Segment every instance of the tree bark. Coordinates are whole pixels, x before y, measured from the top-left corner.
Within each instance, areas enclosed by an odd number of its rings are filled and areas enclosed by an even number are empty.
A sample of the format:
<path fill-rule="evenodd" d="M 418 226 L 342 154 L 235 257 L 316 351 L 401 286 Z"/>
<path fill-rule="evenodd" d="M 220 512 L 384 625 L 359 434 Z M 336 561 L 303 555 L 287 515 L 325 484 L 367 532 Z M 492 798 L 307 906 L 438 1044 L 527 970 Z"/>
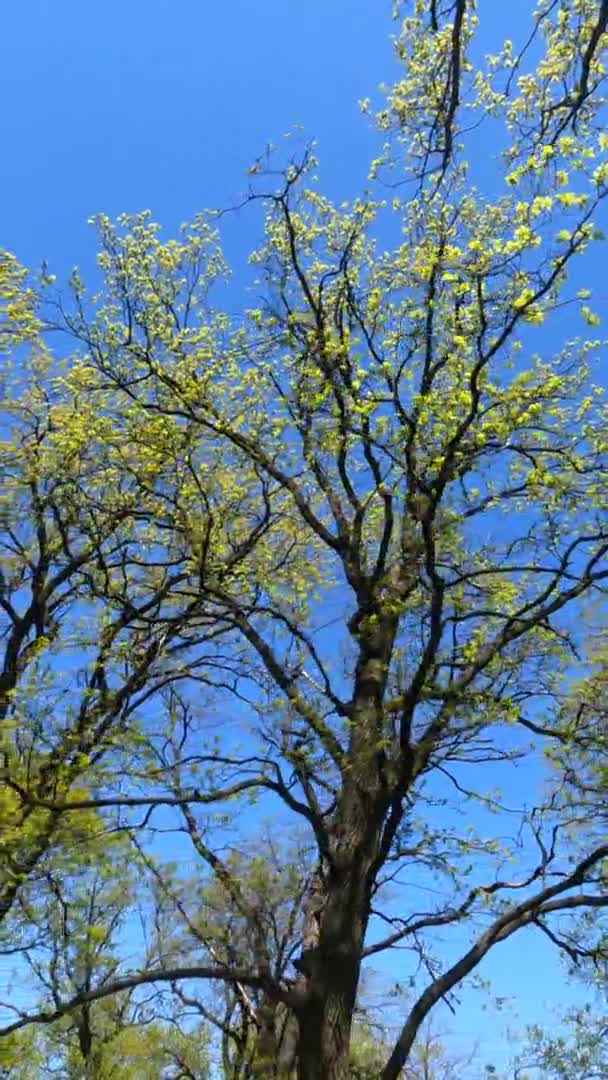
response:
<path fill-rule="evenodd" d="M 349 1075 L 349 1056 L 351 1029 L 359 980 L 362 948 L 369 915 L 370 899 L 369 879 L 377 838 L 362 815 L 361 800 L 358 806 L 351 805 L 350 828 L 344 826 L 334 864 L 319 874 L 307 915 L 302 956 L 297 963 L 306 988 L 306 1001 L 298 1011 L 297 1080 L 345 1080 Z"/>
<path fill-rule="evenodd" d="M 392 793 L 383 746 L 384 728 L 383 700 L 396 623 L 395 614 L 379 611 L 357 618 L 352 626 L 359 643 L 359 656 L 355 671 L 354 692 L 350 711 L 352 730 L 349 751 L 350 763 L 331 828 L 331 850 L 327 859 L 323 859 L 311 896 L 312 903 L 307 913 L 302 956 L 298 966 L 306 978 L 307 1002 L 299 1011 L 298 1080 L 345 1080 L 349 1077 L 350 1039 L 360 973 L 361 955 L 370 912 L 372 887 L 385 817 Z"/>
<path fill-rule="evenodd" d="M 359 955 L 336 957 L 333 963 L 324 964 L 318 981 L 323 983 L 323 991 L 314 993 L 310 1002 L 299 1015 L 298 1062 L 297 1080 L 346 1080 L 349 1074 L 349 1051 L 352 1020 L 359 974 Z"/>
<path fill-rule="evenodd" d="M 252 1077 L 256 1080 L 266 1080 L 280 1076 L 278 1059 L 277 1020 L 277 1004 L 269 998 L 264 998 L 258 1008 L 256 1017 L 257 1027 L 257 1034 L 254 1059 L 252 1063 L 251 1071 Z"/>

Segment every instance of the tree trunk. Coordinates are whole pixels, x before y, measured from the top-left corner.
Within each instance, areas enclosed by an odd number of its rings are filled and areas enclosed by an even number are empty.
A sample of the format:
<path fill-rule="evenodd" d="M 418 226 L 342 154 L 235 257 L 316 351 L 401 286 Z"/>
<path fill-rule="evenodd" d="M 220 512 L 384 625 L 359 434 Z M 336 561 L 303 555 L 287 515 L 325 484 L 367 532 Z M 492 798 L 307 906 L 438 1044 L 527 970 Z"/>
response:
<path fill-rule="evenodd" d="M 338 959 L 319 976 L 324 985 L 322 993 L 314 994 L 310 1002 L 299 1015 L 298 1064 L 297 1080 L 345 1080 L 349 1075 L 349 1055 L 351 1028 L 359 974 L 359 955 Z"/>
<path fill-rule="evenodd" d="M 277 1003 L 265 997 L 258 1008 L 256 1017 L 257 1025 L 257 1032 L 254 1059 L 251 1068 L 251 1076 L 257 1080 L 265 1080 L 279 1076 L 278 1069 L 277 1010 Z"/>
<path fill-rule="evenodd" d="M 350 771 L 345 778 L 332 825 L 329 830 L 331 849 L 319 870 L 311 896 L 312 904 L 307 914 L 299 970 L 306 978 L 307 1002 L 299 1009 L 298 1080 L 345 1080 L 349 1077 L 350 1039 L 360 973 L 361 953 L 370 913 L 371 893 L 386 811 L 391 799 L 387 784 L 382 704 L 396 623 L 394 612 L 386 616 L 381 612 L 372 619 L 358 619 L 356 625 L 360 646 L 351 711 Z"/>
<path fill-rule="evenodd" d="M 352 833 L 346 846 L 350 849 L 347 862 L 319 877 L 311 898 L 313 902 L 307 914 L 302 956 L 297 963 L 307 995 L 307 1000 L 298 1011 L 297 1080 L 346 1080 L 349 1074 L 350 1035 L 360 973 L 361 951 L 369 914 L 369 870 L 371 860 L 365 848 L 369 837 L 360 837 L 360 843 L 352 844 Z"/>

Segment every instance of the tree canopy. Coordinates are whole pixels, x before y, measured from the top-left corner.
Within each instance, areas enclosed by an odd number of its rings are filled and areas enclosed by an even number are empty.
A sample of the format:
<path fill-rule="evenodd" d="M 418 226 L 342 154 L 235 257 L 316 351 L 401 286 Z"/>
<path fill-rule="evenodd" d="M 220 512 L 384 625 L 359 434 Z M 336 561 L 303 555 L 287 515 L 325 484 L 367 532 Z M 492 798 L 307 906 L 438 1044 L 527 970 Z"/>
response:
<path fill-rule="evenodd" d="M 415 1075 L 424 1025 L 500 943 L 536 931 L 571 960 L 600 964 L 606 952 L 602 914 L 607 905 L 605 662 L 594 635 L 608 580 L 608 415 L 598 366 L 603 344 L 584 256 L 599 242 L 608 178 L 608 138 L 602 128 L 608 5 L 604 0 L 546 0 L 490 55 L 479 55 L 479 16 L 471 0 L 418 0 L 396 5 L 398 78 L 385 88 L 384 103 L 360 102 L 378 130 L 379 149 L 360 197 L 336 205 L 320 191 L 314 147 L 264 153 L 252 166 L 240 211 L 260 215 L 261 239 L 249 258 L 256 300 L 236 315 L 224 301 L 228 271 L 221 249 L 222 212 L 202 212 L 167 240 L 149 213 L 97 218 L 99 280 L 87 285 L 77 270 L 62 291 L 48 271 L 29 275 L 8 252 L 0 257 L 0 345 L 3 351 L 0 534 L 1 729 L 0 948 L 33 975 L 26 996 L 3 994 L 2 1050 L 14 1070 L 26 1045 L 61 1076 L 162 1076 L 291 1077 L 312 1080 Z M 395 978 L 389 1026 L 369 1047 L 375 959 L 391 952 Z M 489 192 L 479 168 L 481 130 L 498 172 Z"/>

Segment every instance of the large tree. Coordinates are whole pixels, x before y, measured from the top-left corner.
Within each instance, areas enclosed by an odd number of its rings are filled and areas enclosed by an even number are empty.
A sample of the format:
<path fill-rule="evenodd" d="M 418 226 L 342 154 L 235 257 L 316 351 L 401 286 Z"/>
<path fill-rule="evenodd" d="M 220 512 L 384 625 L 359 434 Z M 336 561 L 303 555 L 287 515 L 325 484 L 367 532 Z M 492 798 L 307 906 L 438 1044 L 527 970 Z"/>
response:
<path fill-rule="evenodd" d="M 583 331 L 598 324 L 579 259 L 601 238 L 597 222 L 608 186 L 608 139 L 600 127 L 608 3 L 588 0 L 542 2 L 517 35 L 480 59 L 479 21 L 469 0 L 404 4 L 396 49 L 402 71 L 375 117 L 383 142 L 362 197 L 336 206 L 318 190 L 313 151 L 305 149 L 282 169 L 269 156 L 254 164 L 245 204 L 263 209 L 265 235 L 251 257 L 259 300 L 235 319 L 220 302 L 225 268 L 212 215 L 201 215 L 175 240 L 164 241 L 148 215 L 97 220 L 102 284 L 91 293 L 75 273 L 70 298 L 58 297 L 47 277 L 41 283 L 43 317 L 74 342 L 71 360 L 35 365 L 30 415 L 47 417 L 31 453 L 8 443 L 36 529 L 7 556 L 26 567 L 3 606 L 19 648 L 48 637 L 51 606 L 38 583 L 56 551 L 73 586 L 70 611 L 90 649 L 80 706 L 67 698 L 63 664 L 53 720 L 27 710 L 46 686 L 27 691 L 27 709 L 12 683 L 3 700 L 18 722 L 6 728 L 5 787 L 16 822 L 57 822 L 68 832 L 90 812 L 129 835 L 159 898 L 158 949 L 130 971 L 20 1016 L 3 1031 L 58 1019 L 99 999 L 152 983 L 190 995 L 192 985 L 227 988 L 226 1028 L 236 1015 L 252 1075 L 297 1075 L 301 1080 L 345 1078 L 363 967 L 395 948 L 394 971 L 414 992 L 379 1075 L 391 1080 L 409 1063 L 420 1027 L 499 943 L 532 927 L 559 947 L 568 946 L 566 915 L 607 907 L 605 823 L 543 782 L 547 753 L 561 769 L 564 746 L 592 755 L 598 724 L 573 722 L 564 704 L 580 651 L 585 601 L 603 597 L 608 570 L 606 409 L 594 370 L 602 342 Z M 188 845 L 198 884 L 186 889 L 184 868 L 165 867 L 157 834 L 171 829 Z M 11 883 L 11 903 L 43 855 L 27 833 L 33 853 Z M 269 816 L 284 831 L 284 844 L 265 851 L 259 840 Z M 8 646 L 5 669 L 12 678 L 20 668 Z M 30 608 L 21 608 L 24 580 L 32 581 Z M 295 849 L 308 854 L 283 871 Z M 480 157 L 491 148 L 492 178 Z M 46 519 L 57 537 L 48 551 Z"/>

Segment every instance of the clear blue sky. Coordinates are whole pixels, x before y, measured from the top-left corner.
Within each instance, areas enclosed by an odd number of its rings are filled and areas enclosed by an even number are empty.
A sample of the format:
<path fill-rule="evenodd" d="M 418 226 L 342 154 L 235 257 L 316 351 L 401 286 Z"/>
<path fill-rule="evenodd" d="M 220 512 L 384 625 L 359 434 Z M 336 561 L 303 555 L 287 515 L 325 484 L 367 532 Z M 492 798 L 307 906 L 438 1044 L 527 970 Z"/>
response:
<path fill-rule="evenodd" d="M 235 0 L 231 3 L 203 0 L 22 0 L 4 5 L 0 49 L 0 124 L 3 155 L 0 207 L 0 246 L 12 249 L 25 264 L 39 264 L 44 257 L 61 280 L 76 262 L 87 271 L 94 261 L 94 238 L 86 220 L 98 210 L 113 215 L 148 208 L 170 231 L 202 207 L 229 205 L 245 185 L 245 168 L 267 145 L 298 124 L 318 141 L 323 186 L 335 197 L 349 197 L 362 186 L 375 139 L 358 111 L 357 99 L 376 94 L 377 86 L 394 71 L 389 37 L 391 0 Z M 491 970 L 497 993 L 520 993 L 520 1014 L 532 1018 L 535 1004 L 553 996 L 560 970 L 544 944 L 533 947 L 528 937 L 518 946 L 525 951 L 525 966 L 535 968 L 522 990 L 522 960 L 515 942 L 499 950 L 484 972 Z M 490 1021 L 466 995 L 463 1015 L 448 1021 L 465 1044 L 479 1030 L 487 1061 L 492 1059 Z M 489 15 L 498 39 L 521 12 L 530 12 L 527 0 L 480 0 L 481 15 Z M 228 253 L 233 263 L 245 260 L 248 225 L 230 232 Z"/>
<path fill-rule="evenodd" d="M 200 0 L 100 0 L 83 4 L 82 0 L 25 0 L 4 9 L 0 72 L 0 120 L 4 152 L 0 241 L 28 263 L 46 257 L 58 270 L 90 259 L 93 241 L 85 221 L 96 210 L 112 214 L 149 208 L 169 229 L 205 206 L 224 205 L 245 186 L 244 169 L 270 140 L 276 140 L 297 123 L 320 140 L 325 180 L 334 191 L 351 195 L 364 177 L 372 138 L 358 114 L 357 99 L 373 92 L 390 67 L 390 0 L 309 0 L 301 5 L 278 0 L 224 3 Z"/>

